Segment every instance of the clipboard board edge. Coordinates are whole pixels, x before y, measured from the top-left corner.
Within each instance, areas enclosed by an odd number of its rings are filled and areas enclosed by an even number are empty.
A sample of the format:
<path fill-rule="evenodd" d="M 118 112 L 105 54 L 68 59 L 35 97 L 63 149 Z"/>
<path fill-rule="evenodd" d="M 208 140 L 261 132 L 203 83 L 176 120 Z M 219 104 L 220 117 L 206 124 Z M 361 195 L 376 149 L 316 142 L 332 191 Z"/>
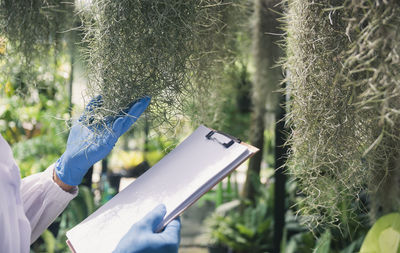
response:
<path fill-rule="evenodd" d="M 252 157 L 253 155 L 254 157 L 254 154 L 260 151 L 260 149 L 249 144 L 244 142 L 241 142 L 240 144 L 245 146 L 246 147 L 250 150 L 251 154 L 246 160 Z"/>
<path fill-rule="evenodd" d="M 68 238 L 66 241 L 66 243 L 70 249 L 72 251 L 70 252 L 76 253 L 76 252 L 72 244 Z"/>
<path fill-rule="evenodd" d="M 246 161 L 255 155 L 259 150 L 259 149 L 249 144 L 242 142 L 238 145 L 243 145 L 247 147 L 250 152 L 248 156 L 241 161 L 238 165 L 234 167 L 225 174 L 224 175 L 221 180 L 218 180 L 205 190 L 205 192 L 198 197 L 193 199 L 188 205 L 180 210 L 173 216 L 164 221 L 164 219 L 161 224 L 157 227 L 156 232 L 160 232 L 173 220 L 177 217 L 181 215 L 181 214 L 195 203 L 203 196 L 219 183 L 228 176 L 239 167 Z"/>

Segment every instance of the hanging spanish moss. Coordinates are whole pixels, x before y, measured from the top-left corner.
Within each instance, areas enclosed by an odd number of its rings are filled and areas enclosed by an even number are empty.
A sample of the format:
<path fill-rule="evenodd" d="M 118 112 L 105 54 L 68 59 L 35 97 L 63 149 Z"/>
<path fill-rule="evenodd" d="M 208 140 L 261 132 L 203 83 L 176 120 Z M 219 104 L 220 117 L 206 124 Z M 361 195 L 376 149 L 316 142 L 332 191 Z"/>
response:
<path fill-rule="evenodd" d="M 57 44 L 63 36 L 63 32 L 71 28 L 71 21 L 73 18 L 73 1 L 49 0 L 0 0 L 0 36 L 6 38 L 12 45 L 15 51 L 23 54 L 28 60 L 34 55 L 41 55 L 51 47 Z"/>
<path fill-rule="evenodd" d="M 96 120 L 100 121 L 109 116 L 116 116 L 133 101 L 147 95 L 152 97 L 152 105 L 149 113 L 154 120 L 172 123 L 175 115 L 183 110 L 185 103 L 184 96 L 194 101 L 197 96 L 203 97 L 208 86 L 222 70 L 222 63 L 227 61 L 231 54 L 228 42 L 234 19 L 240 8 L 236 0 L 225 1 L 221 0 L 175 0 L 159 1 L 123 0 L 119 1 L 105 0 L 96 0 L 82 12 L 85 34 L 84 41 L 88 46 L 84 56 L 88 63 L 89 75 L 89 95 L 102 94 L 104 102 L 102 107 L 93 112 Z"/>
<path fill-rule="evenodd" d="M 400 2 L 395 0 L 383 1 L 354 0 L 346 2 L 345 8 L 349 10 L 349 17 L 346 32 L 351 43 L 346 53 L 342 74 L 346 79 L 346 85 L 352 89 L 352 102 L 356 108 L 358 113 L 363 116 L 360 120 L 363 125 L 367 127 L 366 144 L 363 151 L 363 157 L 366 161 L 368 173 L 368 183 L 371 200 L 371 216 L 373 220 L 385 214 L 399 210 L 400 204 L 400 86 Z"/>
<path fill-rule="evenodd" d="M 305 197 L 304 202 L 300 207 L 303 215 L 309 219 L 307 222 L 313 225 L 326 221 L 331 222 L 340 214 L 339 206 L 343 199 L 350 197 L 357 191 L 362 181 L 361 177 L 353 181 L 353 172 L 361 170 L 362 166 L 358 152 L 359 140 L 354 135 L 354 126 L 356 126 L 353 107 L 348 103 L 352 89 L 343 89 L 343 83 L 336 82 L 336 76 L 341 68 L 342 55 L 348 44 L 347 39 L 344 33 L 345 25 L 338 11 L 333 17 L 332 25 L 329 18 L 330 12 L 324 9 L 331 7 L 337 7 L 342 5 L 341 1 L 322 3 L 323 1 L 314 2 L 306 0 L 294 0 L 289 2 L 287 15 L 288 29 L 287 59 L 288 79 L 290 94 L 293 98 L 290 103 L 290 111 L 288 117 L 292 130 L 290 141 L 292 152 L 290 162 L 290 171 L 299 182 L 299 188 Z"/>
<path fill-rule="evenodd" d="M 63 1 L 59 0 L 0 0 L 0 40 L 3 41 L 3 51 L 0 57 L 0 72 L 3 83 L 10 83 L 14 91 L 19 95 L 28 100 L 36 94 L 48 91 L 56 87 L 49 87 L 49 80 L 55 79 L 53 75 L 47 76 L 43 73 L 56 73 L 56 68 L 60 53 L 73 43 L 71 40 L 71 30 L 74 24 L 74 1 L 70 0 Z"/>
<path fill-rule="evenodd" d="M 340 222 L 351 217 L 352 210 L 357 207 L 360 192 L 366 189 L 371 199 L 371 213 L 373 217 L 398 209 L 399 203 L 398 191 L 400 183 L 399 158 L 399 123 L 400 102 L 399 83 L 400 67 L 399 63 L 400 9 L 399 3 L 395 1 L 334 0 L 326 1 L 294 0 L 288 2 L 288 8 L 286 16 L 288 34 L 286 67 L 288 72 L 287 80 L 291 97 L 289 120 L 292 130 L 290 141 L 291 146 L 290 171 L 299 182 L 301 191 L 305 198 L 299 205 L 300 210 L 305 216 L 309 225 L 327 224 L 340 225 Z"/>

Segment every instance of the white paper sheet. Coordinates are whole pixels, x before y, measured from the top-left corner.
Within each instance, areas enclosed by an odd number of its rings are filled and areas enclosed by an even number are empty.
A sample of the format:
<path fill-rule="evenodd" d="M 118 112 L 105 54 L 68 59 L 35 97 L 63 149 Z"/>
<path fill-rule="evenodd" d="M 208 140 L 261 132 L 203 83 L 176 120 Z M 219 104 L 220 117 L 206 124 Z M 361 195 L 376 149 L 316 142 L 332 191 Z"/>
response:
<path fill-rule="evenodd" d="M 163 226 L 179 214 L 224 177 L 233 169 L 250 156 L 251 152 L 243 145 L 235 143 L 227 149 L 217 141 L 210 140 L 205 137 L 211 130 L 201 125 L 197 130 L 154 166 L 81 223 L 67 232 L 67 237 L 77 253 L 85 253 L 89 252 L 104 253 L 112 252 L 131 226 L 142 218 L 157 205 L 163 203 L 168 210 L 163 222 Z M 215 134 L 220 142 L 226 142 L 231 140 L 223 135 Z"/>

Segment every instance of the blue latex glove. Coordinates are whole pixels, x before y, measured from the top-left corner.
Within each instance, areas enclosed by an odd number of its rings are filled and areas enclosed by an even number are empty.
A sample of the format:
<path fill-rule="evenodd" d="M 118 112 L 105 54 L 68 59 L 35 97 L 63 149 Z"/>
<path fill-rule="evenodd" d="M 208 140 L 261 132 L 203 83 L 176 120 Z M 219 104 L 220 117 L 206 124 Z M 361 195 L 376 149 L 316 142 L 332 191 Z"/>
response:
<path fill-rule="evenodd" d="M 68 138 L 66 150 L 56 163 L 55 170 L 58 177 L 66 184 L 74 186 L 79 185 L 89 168 L 95 163 L 106 157 L 112 149 L 120 136 L 127 131 L 130 127 L 145 110 L 148 106 L 150 102 L 150 97 L 146 97 L 139 100 L 132 105 L 129 110 L 119 117 L 106 120 L 106 124 L 109 129 L 104 129 L 104 125 L 98 124 L 87 125 L 91 122 L 89 116 L 91 111 L 97 107 L 101 107 L 103 99 L 99 96 L 91 101 L 87 106 L 85 111 L 76 124 L 72 127 Z"/>
<path fill-rule="evenodd" d="M 157 227 L 161 222 L 166 213 L 166 209 L 164 205 L 159 205 L 149 213 L 140 221 L 133 225 L 126 235 L 120 241 L 113 253 L 177 253 L 178 251 L 180 240 L 180 230 L 181 224 L 179 218 L 172 221 L 165 227 L 164 231 L 157 233 L 155 231 Z"/>

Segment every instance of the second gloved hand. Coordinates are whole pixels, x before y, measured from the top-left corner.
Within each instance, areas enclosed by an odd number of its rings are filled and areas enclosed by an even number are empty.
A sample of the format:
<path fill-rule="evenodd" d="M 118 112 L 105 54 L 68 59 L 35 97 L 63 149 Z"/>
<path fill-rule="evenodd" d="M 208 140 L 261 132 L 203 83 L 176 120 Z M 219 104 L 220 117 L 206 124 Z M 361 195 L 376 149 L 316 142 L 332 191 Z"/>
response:
<path fill-rule="evenodd" d="M 149 105 L 150 101 L 150 97 L 146 97 L 139 100 L 132 105 L 129 110 L 119 117 L 110 120 L 106 122 L 109 129 L 104 129 L 104 126 L 100 124 L 96 125 L 89 125 L 91 120 L 86 118 L 95 107 L 100 107 L 102 103 L 101 97 L 97 97 L 89 103 L 79 121 L 72 127 L 68 138 L 66 150 L 56 163 L 55 170 L 58 177 L 66 184 L 74 186 L 79 185 L 89 168 L 95 163 L 106 157 L 110 152 L 121 135 L 127 131 L 132 124 L 136 121 Z"/>
<path fill-rule="evenodd" d="M 156 228 L 162 221 L 166 213 L 166 209 L 164 205 L 159 205 L 138 222 L 134 224 L 125 236 L 120 241 L 113 253 L 177 253 L 178 251 L 180 240 L 180 230 L 181 226 L 179 218 L 172 221 L 168 224 L 162 232 L 156 234 Z"/>

